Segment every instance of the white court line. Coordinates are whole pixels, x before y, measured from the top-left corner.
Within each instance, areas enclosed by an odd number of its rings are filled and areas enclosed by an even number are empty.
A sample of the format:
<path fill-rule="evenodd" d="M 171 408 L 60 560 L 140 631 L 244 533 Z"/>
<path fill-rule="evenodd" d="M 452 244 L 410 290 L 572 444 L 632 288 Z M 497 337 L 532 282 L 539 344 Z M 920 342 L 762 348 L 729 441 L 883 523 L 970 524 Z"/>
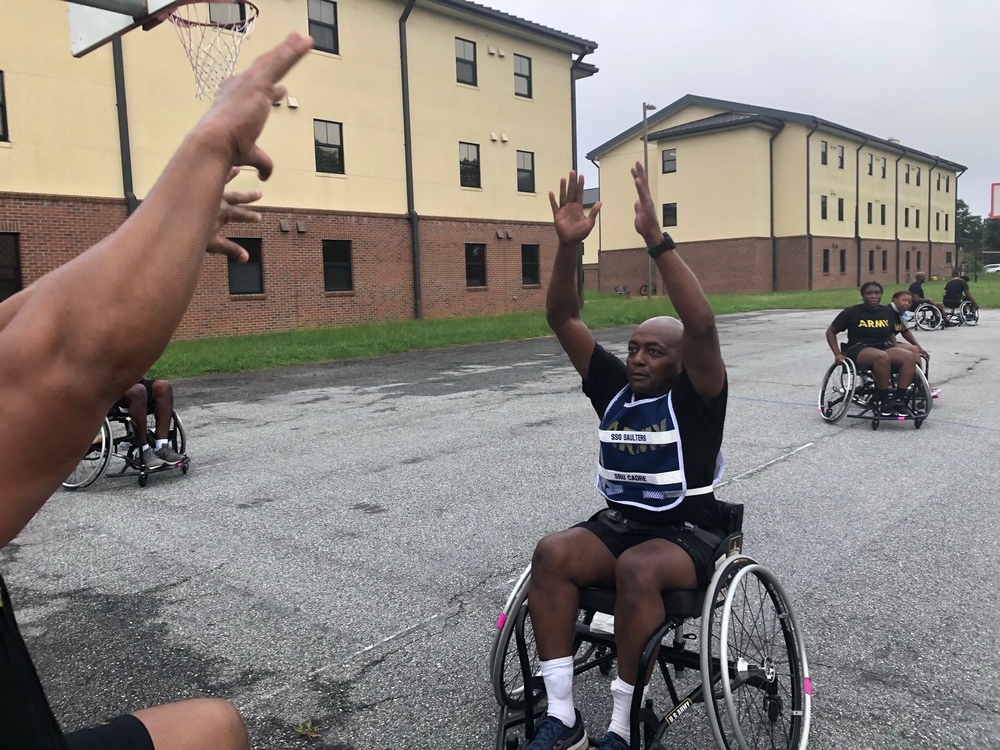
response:
<path fill-rule="evenodd" d="M 442 612 L 390 635 L 377 642 L 363 648 L 355 652 L 346 660 L 337 663 L 333 662 L 308 672 L 293 682 L 299 683 L 306 682 L 310 679 L 334 667 L 348 665 L 356 659 L 366 653 L 415 631 L 442 617 L 446 614 Z M 253 700 L 244 705 L 248 708 L 271 699 L 293 687 L 290 683 L 270 693 Z"/>
<path fill-rule="evenodd" d="M 784 460 L 809 447 L 813 446 L 813 442 L 809 442 L 781 456 L 742 473 L 733 478 L 720 483 L 715 487 L 722 487 L 760 471 L 776 463 Z"/>

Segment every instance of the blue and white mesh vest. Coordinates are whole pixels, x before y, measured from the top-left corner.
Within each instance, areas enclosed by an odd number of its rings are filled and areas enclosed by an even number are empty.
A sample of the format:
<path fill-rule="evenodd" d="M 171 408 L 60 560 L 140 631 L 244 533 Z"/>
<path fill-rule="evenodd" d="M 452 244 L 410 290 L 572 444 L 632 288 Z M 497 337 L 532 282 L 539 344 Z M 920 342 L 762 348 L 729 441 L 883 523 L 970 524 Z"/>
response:
<path fill-rule="evenodd" d="M 609 404 L 601 421 L 599 430 L 600 448 L 595 486 L 602 496 L 611 503 L 634 506 L 655 512 L 672 509 L 681 503 L 685 497 L 712 493 L 721 471 L 717 471 L 712 485 L 688 488 L 684 468 L 683 448 L 676 425 L 671 393 L 656 398 L 631 400 L 632 393 L 627 386 L 621 390 Z M 717 469 L 721 469 L 721 453 L 717 461 Z"/>

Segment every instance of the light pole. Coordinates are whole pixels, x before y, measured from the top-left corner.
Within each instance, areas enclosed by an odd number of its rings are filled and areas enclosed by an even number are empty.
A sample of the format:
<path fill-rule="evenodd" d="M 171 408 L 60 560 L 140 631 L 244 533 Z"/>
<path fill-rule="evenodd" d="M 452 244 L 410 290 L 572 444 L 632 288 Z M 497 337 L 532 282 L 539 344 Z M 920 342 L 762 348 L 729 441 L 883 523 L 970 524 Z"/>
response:
<path fill-rule="evenodd" d="M 648 133 L 648 129 L 647 112 L 656 110 L 656 106 L 648 103 L 644 102 L 642 106 L 643 130 L 643 138 L 644 170 L 648 181 L 649 179 L 648 154 L 648 143 L 647 139 Z M 647 300 L 651 300 L 652 284 L 652 268 L 653 262 L 651 257 L 647 255 L 647 275 L 646 294 Z"/>

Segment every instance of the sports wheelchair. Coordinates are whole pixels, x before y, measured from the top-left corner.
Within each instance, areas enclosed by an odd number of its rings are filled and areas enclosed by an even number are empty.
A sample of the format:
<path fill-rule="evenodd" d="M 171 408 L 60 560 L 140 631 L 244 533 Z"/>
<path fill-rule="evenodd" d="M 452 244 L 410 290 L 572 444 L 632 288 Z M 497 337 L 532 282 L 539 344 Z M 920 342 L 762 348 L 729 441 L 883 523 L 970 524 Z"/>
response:
<path fill-rule="evenodd" d="M 746 750 L 762 746 L 801 750 L 807 747 L 810 721 L 811 686 L 802 633 L 788 596 L 772 572 L 742 552 L 742 505 L 728 504 L 731 532 L 715 550 L 715 573 L 706 591 L 663 592 L 666 619 L 647 640 L 633 684 L 642 685 L 654 659 L 658 666 L 673 705 L 659 713 L 650 699 L 643 701 L 643 689 L 635 690 L 630 713 L 631 750 L 664 750 L 665 732 L 696 703 L 705 703 L 713 737 L 719 750 Z M 499 707 L 496 750 L 515 750 L 527 743 L 544 711 L 544 684 L 540 675 L 527 598 L 531 565 L 519 577 L 498 619 L 490 656 L 490 677 Z M 615 590 L 588 588 L 580 590 L 580 613 L 575 627 L 574 676 L 595 669 L 608 676 L 617 657 L 613 629 Z M 700 682 L 681 699 L 674 682 L 687 670 L 700 670 Z M 516 728 L 523 727 L 525 741 L 520 743 Z M 687 644 L 700 640 L 700 654 Z"/>
<path fill-rule="evenodd" d="M 966 325 L 974 326 L 978 324 L 980 316 L 978 307 L 969 300 L 963 300 L 956 303 L 949 301 L 944 301 L 945 314 L 943 315 L 937 307 L 929 303 L 921 303 L 914 311 L 914 320 L 917 327 L 923 330 L 932 331 L 940 329 L 947 324 L 951 326 Z"/>
<path fill-rule="evenodd" d="M 145 488 L 149 474 L 164 472 L 179 468 L 184 475 L 189 471 L 190 461 L 186 454 L 186 436 L 180 417 L 173 411 L 167 438 L 171 448 L 185 458 L 179 465 L 167 465 L 149 470 L 143 462 L 137 437 L 136 423 L 129 417 L 127 410 L 117 405 L 111 408 L 94 440 L 78 465 L 62 484 L 68 490 L 86 489 L 103 476 L 117 477 L 138 475 L 138 485 Z M 150 446 L 155 444 L 156 416 L 151 412 L 147 417 L 147 441 Z M 116 464 L 109 473 L 108 468 L 113 458 Z"/>
<path fill-rule="evenodd" d="M 871 428 L 877 430 L 882 420 L 913 421 L 915 428 L 919 429 L 930 413 L 933 403 L 934 393 L 928 383 L 929 366 L 926 359 L 921 358 L 920 365 L 915 368 L 914 378 L 906 393 L 906 413 L 889 415 L 876 411 L 873 402 L 876 390 L 874 375 L 870 367 L 857 365 L 848 357 L 841 362 L 832 364 L 825 373 L 820 390 L 818 405 L 820 415 L 827 423 L 836 424 L 846 415 L 851 418 L 870 420 Z M 898 374 L 894 369 L 890 377 L 889 391 L 895 391 Z M 855 411 L 850 413 L 853 406 Z"/>

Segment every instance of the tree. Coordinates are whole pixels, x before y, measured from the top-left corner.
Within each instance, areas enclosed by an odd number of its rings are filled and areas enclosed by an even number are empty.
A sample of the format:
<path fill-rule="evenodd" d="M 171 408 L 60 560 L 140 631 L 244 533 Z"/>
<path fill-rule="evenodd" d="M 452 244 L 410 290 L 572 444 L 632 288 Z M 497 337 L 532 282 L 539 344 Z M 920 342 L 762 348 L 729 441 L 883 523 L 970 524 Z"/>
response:
<path fill-rule="evenodd" d="M 968 206 L 963 199 L 957 199 L 956 226 L 956 240 L 966 243 L 966 248 L 972 250 L 982 246 L 984 237 L 984 221 L 982 217 L 976 215 L 972 215 Z"/>
<path fill-rule="evenodd" d="M 982 238 L 982 243 L 985 248 L 992 250 L 1000 250 L 1000 219 L 986 221 L 983 229 Z"/>

